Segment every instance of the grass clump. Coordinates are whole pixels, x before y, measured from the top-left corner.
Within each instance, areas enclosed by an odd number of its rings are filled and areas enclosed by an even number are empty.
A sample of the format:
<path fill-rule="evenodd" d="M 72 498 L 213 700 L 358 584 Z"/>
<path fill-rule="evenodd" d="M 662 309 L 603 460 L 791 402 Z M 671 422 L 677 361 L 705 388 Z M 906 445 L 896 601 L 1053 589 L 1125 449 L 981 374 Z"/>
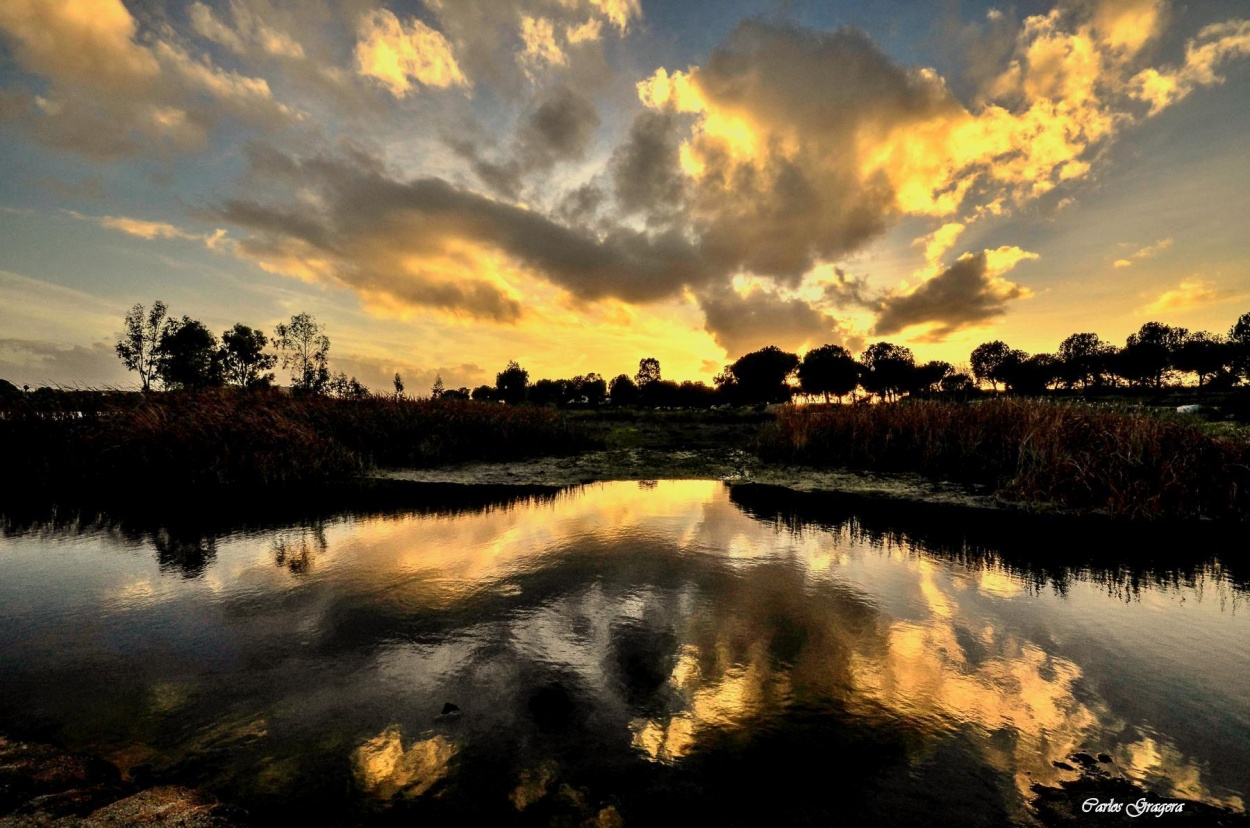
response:
<path fill-rule="evenodd" d="M 760 450 L 763 459 L 881 471 L 914 472 L 937 478 L 987 486 L 1006 499 L 1135 518 L 1245 518 L 1250 515 L 1250 442 L 1236 437 L 1217 437 L 1175 416 L 1142 413 L 1076 403 L 1000 399 L 971 404 L 920 400 L 897 405 L 784 407 L 778 411 L 775 423 L 761 431 Z"/>
<path fill-rule="evenodd" d="M 150 394 L 78 391 L 24 396 L 0 409 L 0 451 L 12 479 L 34 487 L 121 486 L 154 489 L 170 485 L 285 485 L 351 477 L 378 466 L 417 466 L 468 460 L 502 460 L 575 451 L 587 440 L 556 411 L 464 401 L 439 401 L 384 398 L 345 399 L 281 393 L 215 390 L 199 392 Z"/>

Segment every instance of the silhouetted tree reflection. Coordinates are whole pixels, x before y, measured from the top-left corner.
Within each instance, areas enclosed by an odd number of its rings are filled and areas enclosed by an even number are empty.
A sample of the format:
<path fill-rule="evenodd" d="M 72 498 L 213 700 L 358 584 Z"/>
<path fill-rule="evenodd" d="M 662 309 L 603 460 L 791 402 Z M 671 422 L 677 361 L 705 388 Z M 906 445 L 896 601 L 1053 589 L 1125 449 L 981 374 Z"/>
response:
<path fill-rule="evenodd" d="M 1200 588 L 1209 579 L 1228 582 L 1238 593 L 1250 592 L 1250 577 L 1235 552 L 1241 548 L 1236 526 L 1213 524 L 1140 525 L 1107 520 L 990 511 L 933 504 L 908 503 L 828 492 L 800 492 L 780 487 L 748 484 L 731 486 L 730 498 L 745 514 L 796 534 L 813 527 L 849 532 L 850 536 L 887 549 L 901 548 L 914 555 L 930 554 L 974 570 L 1003 569 L 1035 593 L 1048 589 L 1065 596 L 1074 580 L 1100 584 L 1113 596 L 1132 602 L 1146 589 Z"/>
<path fill-rule="evenodd" d="M 160 528 L 150 534 L 151 543 L 155 549 L 157 561 L 161 572 L 175 572 L 189 579 L 201 577 L 210 564 L 215 561 L 217 552 L 215 539 L 211 537 L 203 537 L 197 534 L 176 534 L 165 528 Z"/>
<path fill-rule="evenodd" d="M 277 537 L 272 544 L 271 549 L 276 565 L 280 568 L 284 567 L 294 574 L 299 575 L 309 572 L 316 556 L 325 552 L 328 548 L 324 522 L 319 522 L 295 531 Z"/>
<path fill-rule="evenodd" d="M 559 490 L 552 487 L 475 486 L 395 483 L 367 483 L 270 494 L 261 499 L 240 491 L 235 499 L 220 499 L 212 512 L 180 501 L 155 498 L 141 505 L 121 506 L 110 502 L 106 508 L 86 503 L 24 502 L 16 498 L 4 503 L 0 515 L 0 536 L 48 539 L 102 535 L 130 548 L 153 547 L 160 572 L 200 578 L 216 559 L 218 538 L 243 533 L 279 531 L 271 549 L 276 564 L 298 574 L 309 571 L 316 557 L 327 550 L 326 526 L 338 520 L 352 518 L 400 520 L 415 515 L 449 516 L 506 510 L 531 503 L 553 501 Z"/>

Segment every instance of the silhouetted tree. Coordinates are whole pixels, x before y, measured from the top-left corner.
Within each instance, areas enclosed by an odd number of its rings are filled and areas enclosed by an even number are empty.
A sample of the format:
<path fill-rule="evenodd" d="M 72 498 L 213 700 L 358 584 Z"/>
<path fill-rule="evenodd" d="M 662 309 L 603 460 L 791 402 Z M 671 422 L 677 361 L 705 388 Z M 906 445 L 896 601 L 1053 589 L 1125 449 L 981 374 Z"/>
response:
<path fill-rule="evenodd" d="M 218 340 L 201 322 L 183 316 L 181 320 L 172 320 L 165 326 L 160 340 L 157 364 L 157 374 L 166 388 L 190 390 L 205 388 L 221 384 L 221 369 Z"/>
<path fill-rule="evenodd" d="M 640 360 L 638 372 L 635 377 L 635 383 L 641 389 L 651 382 L 658 381 L 661 379 L 661 374 L 660 363 L 658 359 L 651 357 Z"/>
<path fill-rule="evenodd" d="M 585 375 L 578 375 L 569 380 L 566 392 L 576 403 L 598 406 L 607 396 L 607 386 L 605 380 L 596 373 L 592 372 Z"/>
<path fill-rule="evenodd" d="M 263 351 L 269 342 L 264 333 L 241 324 L 237 324 L 223 333 L 218 357 L 224 381 L 230 384 L 245 388 L 268 386 L 273 380 L 275 375 L 269 371 L 276 365 L 276 357 Z"/>
<path fill-rule="evenodd" d="M 908 348 L 885 342 L 880 342 L 869 346 L 861 355 L 860 361 L 863 368 L 861 375 L 861 384 L 867 392 L 878 395 L 882 400 L 896 400 L 901 392 L 910 387 L 914 377 L 915 365 L 914 355 Z"/>
<path fill-rule="evenodd" d="M 558 404 L 564 401 L 567 395 L 568 380 L 555 380 L 543 378 L 530 385 L 528 389 L 528 400 L 535 405 L 542 406 Z"/>
<path fill-rule="evenodd" d="M 1095 332 L 1073 333 L 1061 343 L 1057 354 L 1060 365 L 1060 377 L 1069 388 L 1079 383 L 1084 390 L 1091 385 L 1100 385 L 1104 382 L 1110 360 L 1115 352 L 1114 346 L 1103 342 Z"/>
<path fill-rule="evenodd" d="M 942 378 L 939 383 L 940 392 L 947 395 L 967 397 L 975 390 L 975 384 L 971 376 L 965 373 L 954 373 Z"/>
<path fill-rule="evenodd" d="M 841 399 L 844 395 L 853 392 L 859 383 L 860 366 L 843 346 L 827 344 L 823 346 L 809 350 L 798 367 L 797 374 L 802 392 L 811 395 L 822 395 L 827 403 L 831 394 Z"/>
<path fill-rule="evenodd" d="M 1128 337 L 1125 348 L 1120 352 L 1118 359 L 1118 372 L 1126 379 L 1133 383 L 1161 388 L 1171 369 L 1177 352 L 1187 336 L 1188 330 L 1151 321 L 1146 323 L 1135 333 Z"/>
<path fill-rule="evenodd" d="M 1044 393 L 1059 378 L 1060 370 L 1060 361 L 1052 355 L 1044 353 L 1027 356 L 1023 351 L 1011 350 L 998 369 L 1002 380 L 1014 394 L 1037 395 Z"/>
<path fill-rule="evenodd" d="M 15 399 L 21 397 L 23 392 L 14 384 L 4 379 L 0 379 L 0 399 Z"/>
<path fill-rule="evenodd" d="M 461 387 L 454 389 L 446 389 L 443 393 L 442 400 L 451 400 L 466 401 L 470 399 L 471 391 L 466 387 Z"/>
<path fill-rule="evenodd" d="M 368 389 L 353 376 L 349 377 L 342 371 L 328 380 L 325 389 L 331 395 L 339 398 L 359 400 L 367 398 L 369 394 Z"/>
<path fill-rule="evenodd" d="M 989 382 L 994 390 L 997 390 L 998 383 L 1002 381 L 1001 370 L 1004 363 L 1012 353 L 1012 349 L 1004 342 L 996 340 L 979 345 L 971 352 L 970 359 L 973 374 L 980 383 Z"/>
<path fill-rule="evenodd" d="M 471 396 L 472 400 L 477 401 L 494 401 L 496 392 L 494 387 L 489 385 L 482 385 L 473 389 Z"/>
<path fill-rule="evenodd" d="M 787 402 L 791 398 L 792 390 L 786 381 L 794 374 L 799 364 L 799 359 L 796 354 L 783 351 L 776 346 L 771 345 L 739 357 L 728 369 L 734 378 L 739 399 L 748 403 L 764 403 Z"/>
<path fill-rule="evenodd" d="M 624 406 L 633 405 L 638 402 L 638 387 L 628 375 L 622 374 L 614 378 L 609 385 L 609 394 L 612 404 L 616 406 Z"/>
<path fill-rule="evenodd" d="M 525 401 L 527 388 L 529 384 L 529 376 L 527 371 L 520 367 L 516 361 L 510 361 L 505 370 L 497 374 L 496 381 L 496 399 L 512 404 L 518 404 Z"/>
<path fill-rule="evenodd" d="M 294 390 L 311 393 L 323 393 L 330 379 L 328 368 L 328 353 L 331 342 L 321 326 L 309 313 L 300 313 L 292 317 L 289 323 L 279 324 L 276 329 L 274 343 L 281 355 L 282 367 L 293 369 L 291 379 Z"/>
<path fill-rule="evenodd" d="M 147 312 L 141 304 L 135 304 L 125 317 L 122 338 L 116 343 L 115 350 L 128 369 L 138 373 L 143 392 L 149 391 L 153 380 L 157 377 L 160 363 L 160 346 L 162 337 L 168 325 L 167 306 L 158 299 Z"/>
<path fill-rule="evenodd" d="M 679 387 L 676 382 L 656 379 L 638 388 L 640 405 L 658 407 L 672 407 L 678 405 Z"/>
<path fill-rule="evenodd" d="M 939 390 L 941 384 L 944 379 L 954 373 L 954 368 L 949 362 L 934 360 L 925 363 L 916 367 L 913 373 L 913 378 L 908 389 L 909 392 L 933 392 Z"/>
<path fill-rule="evenodd" d="M 1250 312 L 1241 315 L 1231 328 L 1227 337 L 1232 353 L 1233 369 L 1237 376 L 1244 378 L 1250 378 Z"/>
<path fill-rule="evenodd" d="M 1228 341 L 1221 336 L 1204 331 L 1189 333 L 1177 348 L 1173 358 L 1173 366 L 1180 371 L 1196 374 L 1200 389 L 1206 382 L 1227 371 L 1233 360 L 1233 350 Z"/>
<path fill-rule="evenodd" d="M 717 389 L 698 381 L 683 381 L 676 390 L 676 404 L 682 407 L 708 408 L 715 404 L 719 397 Z"/>

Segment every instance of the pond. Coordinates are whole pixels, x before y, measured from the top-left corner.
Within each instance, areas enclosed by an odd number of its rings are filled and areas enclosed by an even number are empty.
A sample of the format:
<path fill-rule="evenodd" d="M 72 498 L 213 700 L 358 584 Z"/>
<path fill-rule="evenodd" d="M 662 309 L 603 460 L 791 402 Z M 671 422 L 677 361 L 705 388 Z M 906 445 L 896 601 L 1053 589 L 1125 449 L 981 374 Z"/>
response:
<path fill-rule="evenodd" d="M 468 817 L 528 824 L 860 824 L 1035 824 L 1035 791 L 1077 778 L 1076 753 L 1098 758 L 1098 772 L 1129 780 L 1155 795 L 1244 810 L 1250 779 L 1250 616 L 1246 581 L 1228 568 L 1244 551 L 1232 540 L 909 507 L 868 505 L 716 481 L 607 482 L 561 491 L 472 494 L 414 487 L 413 505 L 254 521 L 207 532 L 78 515 L 7 521 L 0 551 L 0 732 L 41 738 L 104 757 L 143 779 L 201 787 L 246 809 L 258 823 L 301 818 L 313 824 L 443 823 Z"/>

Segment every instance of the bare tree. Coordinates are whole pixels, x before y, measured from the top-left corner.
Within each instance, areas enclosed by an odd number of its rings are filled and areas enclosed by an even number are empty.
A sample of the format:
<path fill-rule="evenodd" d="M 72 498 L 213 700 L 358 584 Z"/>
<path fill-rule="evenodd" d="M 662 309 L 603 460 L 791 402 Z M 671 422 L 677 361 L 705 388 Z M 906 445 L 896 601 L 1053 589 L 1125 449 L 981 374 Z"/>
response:
<path fill-rule="evenodd" d="M 276 327 L 274 344 L 281 354 L 283 368 L 292 368 L 292 385 L 297 390 L 315 393 L 323 392 L 330 380 L 328 368 L 328 351 L 330 347 L 330 340 L 324 333 L 322 326 L 309 313 L 301 313 L 292 317 L 289 323 L 280 324 Z"/>
<path fill-rule="evenodd" d="M 148 312 L 141 304 L 135 304 L 125 317 L 123 337 L 116 344 L 116 353 L 123 361 L 127 368 L 138 372 L 143 392 L 149 391 L 153 379 L 157 377 L 161 362 L 161 340 L 171 325 L 167 315 L 167 306 L 158 299 Z"/>

